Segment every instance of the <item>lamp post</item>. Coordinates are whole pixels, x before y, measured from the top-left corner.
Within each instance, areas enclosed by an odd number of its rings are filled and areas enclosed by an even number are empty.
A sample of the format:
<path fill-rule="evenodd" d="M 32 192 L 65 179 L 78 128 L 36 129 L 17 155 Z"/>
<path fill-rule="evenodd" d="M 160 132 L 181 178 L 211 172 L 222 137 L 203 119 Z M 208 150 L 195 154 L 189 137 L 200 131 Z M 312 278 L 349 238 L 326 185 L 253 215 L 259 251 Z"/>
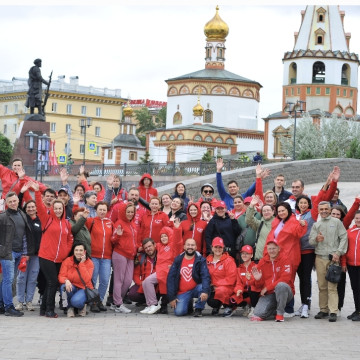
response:
<path fill-rule="evenodd" d="M 87 118 L 85 119 L 80 119 L 79 121 L 79 125 L 81 129 L 81 133 L 83 130 L 84 136 L 84 144 L 83 161 L 83 166 L 85 166 L 85 162 L 86 144 L 86 134 L 87 128 L 89 128 L 92 124 L 92 118 Z"/>
<path fill-rule="evenodd" d="M 306 106 L 306 102 L 298 100 L 296 103 L 288 102 L 286 105 L 285 111 L 289 113 L 290 117 L 293 112 L 294 114 L 294 131 L 293 150 L 293 161 L 297 160 L 296 159 L 296 155 L 295 151 L 296 147 L 296 129 L 297 117 L 297 113 L 298 113 L 302 114 L 305 110 Z"/>
<path fill-rule="evenodd" d="M 49 144 L 50 138 L 46 134 L 40 135 L 34 133 L 31 131 L 25 134 L 25 148 L 29 150 L 30 154 L 34 152 L 36 157 L 35 162 L 35 168 L 36 166 L 35 175 L 35 180 L 39 179 L 38 178 L 39 166 L 39 159 L 40 161 L 40 180 L 42 183 L 44 170 L 47 170 L 48 164 Z"/>

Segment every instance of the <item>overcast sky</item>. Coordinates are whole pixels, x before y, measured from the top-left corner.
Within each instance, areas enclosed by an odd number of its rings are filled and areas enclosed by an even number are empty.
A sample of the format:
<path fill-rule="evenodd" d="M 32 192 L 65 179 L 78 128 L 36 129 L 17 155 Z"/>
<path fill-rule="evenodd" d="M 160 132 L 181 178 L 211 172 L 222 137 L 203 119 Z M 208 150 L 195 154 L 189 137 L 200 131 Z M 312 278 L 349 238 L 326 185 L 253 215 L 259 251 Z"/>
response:
<path fill-rule="evenodd" d="M 218 2 L 206 0 L 158 1 L 115 1 L 103 0 L 100 7 L 98 0 L 52 0 L 50 6 L 43 0 L 34 1 L 0 0 L 1 80 L 10 80 L 14 77 L 27 77 L 33 60 L 39 57 L 43 59 L 42 75 L 45 79 L 53 69 L 53 78 L 65 74 L 67 83 L 70 76 L 77 75 L 84 86 L 106 87 L 110 89 L 121 88 L 123 97 L 135 99 L 145 98 L 166 101 L 167 86 L 164 80 L 205 68 L 205 44 L 204 25 L 214 16 L 216 4 L 220 7 L 219 15 L 230 26 L 226 44 L 226 56 L 225 69 L 262 84 L 259 114 L 262 118 L 281 109 L 282 67 L 282 58 L 285 52 L 294 49 L 294 32 L 300 30 L 300 12 L 307 5 L 286 6 L 279 1 L 270 6 L 265 6 L 263 1 L 253 1 L 249 4 L 231 0 Z M 345 10 L 345 31 L 352 33 L 350 52 L 360 53 L 360 7 L 348 1 L 346 6 L 340 6 L 340 10 Z"/>

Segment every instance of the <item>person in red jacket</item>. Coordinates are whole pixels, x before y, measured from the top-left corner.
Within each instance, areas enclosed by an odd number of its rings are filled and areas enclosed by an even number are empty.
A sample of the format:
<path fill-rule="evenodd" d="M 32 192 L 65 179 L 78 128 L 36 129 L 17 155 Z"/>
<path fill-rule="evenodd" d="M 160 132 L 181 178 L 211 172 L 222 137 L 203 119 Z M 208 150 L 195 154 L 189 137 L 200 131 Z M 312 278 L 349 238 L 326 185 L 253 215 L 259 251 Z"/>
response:
<path fill-rule="evenodd" d="M 177 242 L 178 242 L 181 237 L 182 241 L 182 244 L 184 244 L 186 239 L 190 238 L 195 240 L 198 251 L 204 256 L 206 255 L 205 230 L 207 223 L 206 221 L 200 219 L 201 215 L 200 209 L 198 205 L 193 203 L 187 207 L 187 219 L 179 223 L 179 227 L 178 228 L 174 221 L 174 236 Z"/>
<path fill-rule="evenodd" d="M 148 202 L 150 201 L 152 197 L 158 197 L 158 192 L 156 188 L 152 187 L 153 183 L 153 180 L 150 174 L 146 173 L 144 174 L 143 174 L 139 182 L 139 184 L 138 188 L 140 193 L 140 197 L 146 201 Z"/>
<path fill-rule="evenodd" d="M 292 273 L 293 273 L 291 261 L 282 251 L 276 239 L 272 239 L 267 242 L 267 254 L 259 261 L 258 265 L 252 268 L 252 274 L 255 280 L 255 286 L 261 289 L 259 300 L 254 310 L 254 316 L 250 319 L 253 321 L 261 321 L 271 317 L 276 310 L 275 322 L 284 322 L 284 317 L 285 307 L 293 298 L 295 293 L 293 280 L 292 279 Z"/>
<path fill-rule="evenodd" d="M 134 267 L 134 259 L 137 252 L 137 233 L 136 226 L 133 222 L 136 210 L 135 205 L 131 202 L 127 203 L 123 203 L 119 210 L 119 218 L 115 225 L 115 231 L 112 240 L 114 248 L 112 256 L 112 260 L 114 276 L 113 297 L 113 302 L 111 309 L 121 313 L 128 313 L 132 311 L 123 304 L 123 300 L 132 282 Z"/>
<path fill-rule="evenodd" d="M 110 219 L 106 217 L 108 210 L 108 203 L 100 201 L 95 206 L 97 216 L 93 218 L 87 218 L 85 225 L 89 230 L 91 237 L 91 252 L 94 269 L 92 279 L 93 283 L 96 285 L 99 277 L 99 287 L 98 289 L 101 301 L 97 305 L 92 303 L 90 311 L 94 312 L 105 311 L 107 310 L 102 302 L 104 298 L 108 287 L 111 271 L 112 244 L 111 239 L 113 234 L 114 228 L 113 224 Z"/>
<path fill-rule="evenodd" d="M 138 247 L 142 250 L 142 242 L 145 238 L 149 238 L 153 239 L 156 243 L 160 243 L 160 230 L 165 226 L 171 226 L 169 221 L 169 217 L 165 213 L 160 210 L 160 199 L 154 196 L 150 201 L 149 206 L 152 211 L 147 211 L 142 218 L 138 240 Z"/>
<path fill-rule="evenodd" d="M 355 224 L 354 226 L 347 230 L 348 238 L 348 249 L 345 255 L 341 257 L 341 262 L 344 272 L 347 271 L 349 275 L 351 286 L 352 287 L 355 310 L 351 315 L 347 316 L 347 319 L 354 321 L 360 321 L 360 211 L 357 211 L 354 218 Z"/>
<path fill-rule="evenodd" d="M 86 251 L 83 243 L 79 242 L 75 242 L 72 251 L 72 255 L 64 260 L 61 266 L 58 278 L 59 282 L 66 291 L 68 303 L 67 317 L 75 317 L 74 308 L 79 309 L 78 316 L 86 316 L 86 301 L 87 299 L 85 291 L 85 286 L 93 290 L 93 285 L 91 281 L 94 268 L 94 266 Z"/>
<path fill-rule="evenodd" d="M 227 252 L 223 252 L 225 247 L 223 239 L 219 237 L 215 237 L 212 242 L 212 254 L 208 255 L 206 259 L 208 269 L 210 274 L 212 291 L 207 301 L 208 305 L 213 308 L 211 315 L 218 315 L 222 305 L 226 306 L 223 315 L 224 317 L 232 311 L 232 309 L 229 305 L 231 296 L 236 282 L 236 265 L 234 260 Z"/>
<path fill-rule="evenodd" d="M 65 217 L 65 207 L 61 200 L 54 200 L 49 211 L 45 206 L 37 183 L 32 182 L 31 186 L 35 191 L 35 197 L 38 215 L 40 220 L 43 232 L 38 255 L 39 259 L 40 268 L 46 279 L 46 284 L 44 293 L 42 298 L 42 302 L 40 310 L 40 315 L 53 318 L 59 317 L 54 311 L 55 307 L 55 297 L 58 286 L 58 275 L 62 261 L 67 257 L 70 252 L 73 242 L 73 236 L 71 230 L 71 226 L 69 222 Z"/>

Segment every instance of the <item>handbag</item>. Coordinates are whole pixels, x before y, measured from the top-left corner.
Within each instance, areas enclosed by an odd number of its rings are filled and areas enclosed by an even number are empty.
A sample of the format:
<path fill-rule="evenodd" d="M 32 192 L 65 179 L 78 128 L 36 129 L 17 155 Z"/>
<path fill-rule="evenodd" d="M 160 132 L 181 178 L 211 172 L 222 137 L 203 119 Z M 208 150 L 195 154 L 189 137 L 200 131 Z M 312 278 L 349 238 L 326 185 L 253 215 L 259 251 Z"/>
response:
<path fill-rule="evenodd" d="M 325 277 L 326 280 L 333 283 L 339 283 L 341 278 L 342 267 L 336 263 L 332 262 L 329 266 Z"/>
<path fill-rule="evenodd" d="M 86 286 L 86 284 L 83 279 L 78 268 L 76 268 L 77 271 L 79 275 L 80 279 L 84 285 L 85 286 L 85 290 L 86 298 L 87 299 L 85 303 L 88 304 L 98 304 L 100 301 L 100 296 L 98 290 L 94 288 L 95 289 L 91 289 Z"/>

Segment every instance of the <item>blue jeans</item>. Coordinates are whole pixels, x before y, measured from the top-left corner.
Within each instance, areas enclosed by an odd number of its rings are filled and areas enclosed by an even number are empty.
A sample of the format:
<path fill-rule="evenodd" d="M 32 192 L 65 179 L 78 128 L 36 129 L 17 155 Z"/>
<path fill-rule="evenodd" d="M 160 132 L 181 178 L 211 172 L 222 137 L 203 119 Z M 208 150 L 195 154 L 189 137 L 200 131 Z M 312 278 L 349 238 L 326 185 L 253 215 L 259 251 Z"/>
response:
<path fill-rule="evenodd" d="M 30 257 L 27 263 L 27 267 L 25 272 L 18 271 L 16 291 L 17 293 L 17 299 L 19 303 L 25 303 L 32 302 L 34 296 L 35 290 L 37 283 L 37 279 L 39 271 L 39 257 L 35 255 Z M 25 295 L 26 292 L 26 297 Z"/>
<path fill-rule="evenodd" d="M 68 304 L 68 308 L 71 307 L 81 309 L 83 308 L 87 299 L 86 298 L 85 290 L 83 289 L 78 288 L 73 285 L 72 286 L 72 291 L 70 292 L 66 292 L 67 296 Z M 65 288 L 65 284 L 61 285 L 61 290 L 62 292 L 66 291 Z"/>
<path fill-rule="evenodd" d="M 3 277 L 1 285 L 2 289 L 2 293 L 5 310 L 9 309 L 10 307 L 14 307 L 13 304 L 12 285 L 14 277 L 15 269 L 18 265 L 20 261 L 22 254 L 17 252 L 12 252 L 12 260 L 0 260 L 1 265 L 2 267 Z"/>
<path fill-rule="evenodd" d="M 177 298 L 176 307 L 174 310 L 175 315 L 178 316 L 183 316 L 187 314 L 189 305 L 193 298 L 198 298 L 197 302 L 196 300 L 195 308 L 203 310 L 205 307 L 206 301 L 200 301 L 199 297 L 202 292 L 202 284 L 198 284 L 195 288 L 189 291 L 182 294 L 178 294 L 176 298 Z"/>
<path fill-rule="evenodd" d="M 94 258 L 93 256 L 92 260 L 94 265 L 94 269 L 92 279 L 93 284 L 96 288 L 97 281 L 99 275 L 99 284 L 98 289 L 101 301 L 103 301 L 104 298 L 108 288 L 111 271 L 111 259 L 106 259 Z"/>

